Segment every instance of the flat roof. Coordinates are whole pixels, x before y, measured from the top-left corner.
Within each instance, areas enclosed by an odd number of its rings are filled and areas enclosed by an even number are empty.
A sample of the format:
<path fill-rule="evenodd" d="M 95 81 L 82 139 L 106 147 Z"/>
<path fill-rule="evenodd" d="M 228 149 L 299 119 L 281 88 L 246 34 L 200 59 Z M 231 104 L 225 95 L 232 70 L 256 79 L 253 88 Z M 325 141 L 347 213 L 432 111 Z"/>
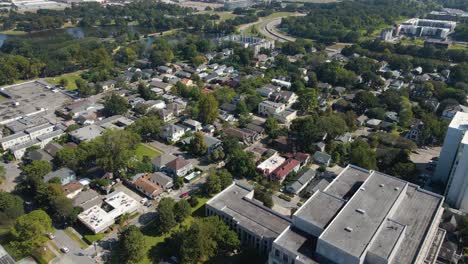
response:
<path fill-rule="evenodd" d="M 246 229 L 260 236 L 266 237 L 275 238 L 285 230 L 290 223 L 290 220 L 246 197 L 253 190 L 235 183 L 234 183 L 207 202 L 208 205 L 230 216 Z"/>
<path fill-rule="evenodd" d="M 349 198 L 350 192 L 356 191 L 359 187 L 369 176 L 369 171 L 355 166 L 349 166 L 343 170 L 328 186 L 324 191 L 335 196 L 345 199 L 345 198 Z"/>
<path fill-rule="evenodd" d="M 0 122 L 7 122 L 12 119 L 22 117 L 38 111 L 47 109 L 49 113 L 53 114 L 54 110 L 62 106 L 67 101 L 71 99 L 70 97 L 61 92 L 54 93 L 43 84 L 35 81 L 0 88 L 2 92 L 8 93 L 12 98 L 5 100 L 0 103 Z"/>
<path fill-rule="evenodd" d="M 406 226 L 402 224 L 390 219 L 386 219 L 382 228 L 379 232 L 376 238 L 372 243 L 370 249 L 369 247 L 369 252 L 382 258 L 388 260 L 395 249 L 398 242 L 403 240 Z"/>
<path fill-rule="evenodd" d="M 313 194 L 311 198 L 307 200 L 305 204 L 295 213 L 293 217 L 297 217 L 305 220 L 312 223 L 317 226 L 323 229 L 329 224 L 346 202 L 346 201 L 342 199 L 327 193 L 320 191 L 318 191 Z"/>
<path fill-rule="evenodd" d="M 407 189 L 406 194 L 400 204 L 400 206 L 392 217 L 396 221 L 407 226 L 405 233 L 405 238 L 400 246 L 399 252 L 395 257 L 393 261 L 395 263 L 410 263 L 414 262 L 419 252 L 421 244 L 426 238 L 428 231 L 435 219 L 436 214 L 443 204 L 444 198 L 438 195 L 419 188 L 419 186 L 412 184 L 410 184 Z"/>
<path fill-rule="evenodd" d="M 95 205 L 79 214 L 78 217 L 82 222 L 94 231 L 100 232 L 112 224 L 115 219 L 121 215 L 126 213 L 130 213 L 134 211 L 138 208 L 139 204 L 136 200 L 131 197 L 123 192 L 115 192 L 108 195 L 104 201 L 107 205 L 111 206 L 110 210 L 106 210 L 101 206 Z"/>
<path fill-rule="evenodd" d="M 103 133 L 105 129 L 97 125 L 92 124 L 78 129 L 71 132 L 70 131 L 70 135 L 76 138 L 80 141 L 88 141 L 93 139 L 99 136 Z"/>
<path fill-rule="evenodd" d="M 380 226 L 387 216 L 397 200 L 405 189 L 407 182 L 400 180 L 378 172 L 373 172 L 366 182 L 360 188 L 330 224 L 320 237 L 320 239 L 358 258 L 361 257 Z"/>
<path fill-rule="evenodd" d="M 276 239 L 274 243 L 286 249 L 291 252 L 295 252 L 297 254 L 297 258 L 303 263 L 319 263 L 311 260 L 314 256 L 314 250 L 316 242 L 316 238 L 310 236 L 304 232 L 292 226 L 290 226 Z"/>
<path fill-rule="evenodd" d="M 275 153 L 275 154 L 270 157 L 261 163 L 257 166 L 257 169 L 261 170 L 267 173 L 271 173 L 276 169 L 282 165 L 286 160 L 284 157 L 282 157 Z"/>

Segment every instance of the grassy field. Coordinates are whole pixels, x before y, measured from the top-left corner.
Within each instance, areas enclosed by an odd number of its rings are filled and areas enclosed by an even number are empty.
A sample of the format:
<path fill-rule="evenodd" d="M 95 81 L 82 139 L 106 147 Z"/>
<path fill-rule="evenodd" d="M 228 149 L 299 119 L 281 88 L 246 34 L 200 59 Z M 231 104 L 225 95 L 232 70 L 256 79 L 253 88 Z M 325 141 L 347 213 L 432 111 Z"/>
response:
<path fill-rule="evenodd" d="M 151 224 L 144 228 L 142 231 L 145 236 L 148 247 L 148 252 L 147 256 L 138 263 L 140 264 L 149 264 L 154 263 L 149 259 L 150 252 L 167 238 L 171 236 L 175 232 L 176 232 L 181 228 L 185 226 L 190 226 L 193 221 L 195 217 L 204 216 L 204 210 L 203 205 L 207 202 L 209 198 L 203 197 L 198 197 L 199 202 L 197 206 L 192 209 L 192 214 L 180 224 L 174 227 L 171 231 L 166 234 L 158 236 L 154 235 L 155 227 Z"/>
<path fill-rule="evenodd" d="M 24 31 L 10 30 L 4 30 L 6 31 L 1 31 L 0 34 L 11 35 L 17 35 L 15 36 L 25 35 L 29 33 Z"/>
<path fill-rule="evenodd" d="M 80 74 L 81 72 L 79 71 L 77 72 L 69 73 L 54 77 L 48 78 L 45 79 L 45 81 L 55 85 L 59 85 L 61 79 L 65 79 L 69 82 L 68 83 L 66 87 L 67 90 L 74 90 L 77 88 L 76 85 L 75 81 L 78 79 L 81 79 Z"/>
<path fill-rule="evenodd" d="M 146 156 L 153 158 L 162 154 L 162 151 L 159 150 L 153 147 L 149 146 L 145 144 L 141 144 L 137 147 L 136 151 L 136 155 L 138 160 L 143 160 L 143 157 Z"/>
<path fill-rule="evenodd" d="M 46 264 L 56 257 L 56 256 L 51 250 L 46 247 L 45 246 L 46 250 L 44 251 L 43 249 L 39 249 L 32 253 L 32 255 L 36 261 L 40 264 Z"/>
<path fill-rule="evenodd" d="M 84 249 L 88 247 L 88 244 L 86 243 L 76 234 L 69 228 L 68 228 L 64 230 L 64 231 L 70 238 L 74 240 L 79 244 L 82 249 Z"/>

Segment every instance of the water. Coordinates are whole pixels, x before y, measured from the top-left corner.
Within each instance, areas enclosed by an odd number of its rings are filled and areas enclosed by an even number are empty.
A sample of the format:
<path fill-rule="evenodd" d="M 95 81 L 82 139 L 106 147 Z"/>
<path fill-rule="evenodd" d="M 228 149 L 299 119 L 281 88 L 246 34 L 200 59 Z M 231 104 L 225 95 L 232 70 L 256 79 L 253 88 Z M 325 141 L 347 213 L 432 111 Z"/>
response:
<path fill-rule="evenodd" d="M 4 42 L 8 37 L 8 36 L 4 34 L 0 34 L 0 48 L 2 46 Z"/>

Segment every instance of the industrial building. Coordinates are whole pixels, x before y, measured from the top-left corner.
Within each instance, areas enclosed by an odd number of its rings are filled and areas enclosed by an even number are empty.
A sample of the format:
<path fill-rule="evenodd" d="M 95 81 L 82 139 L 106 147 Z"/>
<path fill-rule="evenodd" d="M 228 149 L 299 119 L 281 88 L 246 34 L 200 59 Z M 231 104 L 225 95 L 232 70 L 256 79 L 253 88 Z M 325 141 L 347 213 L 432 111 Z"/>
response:
<path fill-rule="evenodd" d="M 209 201 L 206 208 L 208 215 L 217 215 L 240 234 L 242 242 L 250 242 L 259 250 L 269 249 L 269 264 L 291 263 L 433 263 L 436 259 L 446 231 L 438 228 L 443 210 L 442 205 L 444 200 L 442 196 L 423 190 L 418 186 L 397 178 L 375 171 L 371 171 L 349 165 L 330 183 L 322 191 L 318 190 L 295 212 L 291 219 L 275 213 L 252 199 L 253 195 L 252 191 L 235 183 Z M 270 248 L 270 241 L 274 240 Z"/>

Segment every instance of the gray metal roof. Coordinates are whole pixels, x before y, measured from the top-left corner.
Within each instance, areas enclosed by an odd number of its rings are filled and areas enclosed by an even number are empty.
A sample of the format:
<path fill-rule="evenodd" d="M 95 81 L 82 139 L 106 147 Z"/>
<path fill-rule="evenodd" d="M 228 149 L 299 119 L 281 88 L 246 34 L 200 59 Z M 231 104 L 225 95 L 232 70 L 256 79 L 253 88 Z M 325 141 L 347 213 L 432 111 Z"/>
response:
<path fill-rule="evenodd" d="M 282 216 L 246 197 L 252 190 L 235 183 L 208 201 L 207 205 L 211 206 L 234 218 L 239 223 L 237 224 L 258 235 L 265 237 L 275 238 L 282 232 L 283 232 L 290 223 L 289 219 Z"/>

